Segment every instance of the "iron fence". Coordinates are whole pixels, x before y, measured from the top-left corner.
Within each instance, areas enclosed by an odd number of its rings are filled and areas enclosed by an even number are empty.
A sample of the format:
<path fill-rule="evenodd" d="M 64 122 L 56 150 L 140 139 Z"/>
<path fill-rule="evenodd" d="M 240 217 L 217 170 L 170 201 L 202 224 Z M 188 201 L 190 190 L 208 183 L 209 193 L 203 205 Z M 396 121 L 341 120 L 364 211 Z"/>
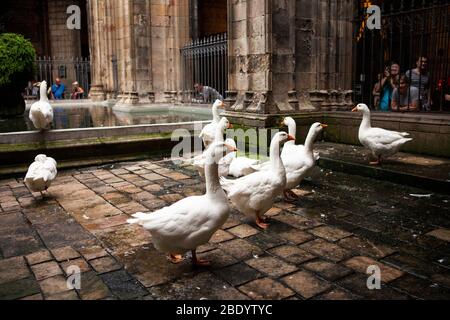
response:
<path fill-rule="evenodd" d="M 62 82 L 66 84 L 66 88 L 65 97 L 66 99 L 70 98 L 72 89 L 72 83 L 77 81 L 82 88 L 84 89 L 83 98 L 87 98 L 90 88 L 90 81 L 91 77 L 90 70 L 90 63 L 89 59 L 80 57 L 67 59 L 48 57 L 39 57 L 36 61 L 36 79 L 34 80 L 41 81 L 46 80 L 49 85 L 53 84 L 56 78 L 62 79 Z"/>
<path fill-rule="evenodd" d="M 419 90 L 418 111 L 450 111 L 450 101 L 446 100 L 450 94 L 450 21 L 449 17 L 450 9 L 450 0 L 442 0 L 427 1 L 421 0 L 385 0 L 371 1 L 363 0 L 357 1 L 358 11 L 355 19 L 354 38 L 355 36 L 353 81 L 354 85 L 354 101 L 362 101 L 374 109 L 383 109 L 380 101 L 384 98 L 386 79 L 391 83 L 392 90 L 399 86 L 399 77 L 395 71 L 395 67 L 391 70 L 390 65 L 397 64 L 400 68 L 400 74 L 404 74 L 408 71 L 416 68 L 417 57 L 427 57 L 428 65 L 425 73 L 419 73 L 419 84 L 412 84 Z M 369 30 L 363 22 L 366 18 L 366 8 L 373 4 L 378 5 L 381 9 L 381 30 Z M 410 111 L 411 93 L 416 89 L 407 90 L 408 96 L 407 111 Z M 391 95 L 388 110 L 392 110 L 393 97 Z M 410 76 L 407 80 L 413 80 Z"/>
<path fill-rule="evenodd" d="M 193 87 L 197 82 L 215 89 L 224 97 L 227 90 L 228 82 L 227 78 L 228 70 L 227 34 L 225 33 L 194 40 L 181 49 L 182 65 L 182 86 L 184 93 L 183 99 L 190 101 L 197 98 Z"/>

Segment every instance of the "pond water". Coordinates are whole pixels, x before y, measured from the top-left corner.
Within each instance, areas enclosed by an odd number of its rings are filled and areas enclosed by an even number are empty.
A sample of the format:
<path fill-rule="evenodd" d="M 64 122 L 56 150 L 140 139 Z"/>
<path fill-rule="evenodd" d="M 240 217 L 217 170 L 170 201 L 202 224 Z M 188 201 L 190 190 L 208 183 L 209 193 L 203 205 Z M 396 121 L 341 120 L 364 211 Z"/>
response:
<path fill-rule="evenodd" d="M 52 129 L 66 129 L 83 128 L 106 127 L 126 126 L 150 124 L 175 123 L 211 120 L 212 116 L 211 109 L 206 107 L 187 105 L 189 106 L 140 106 L 128 108 L 124 107 L 116 107 L 100 105 L 89 105 L 85 106 L 73 105 L 65 106 L 54 106 L 54 120 L 52 125 Z M 29 119 L 29 109 L 28 107 L 23 117 L 11 119 L 0 119 L 0 133 L 12 132 L 33 131 L 35 129 L 32 123 Z"/>

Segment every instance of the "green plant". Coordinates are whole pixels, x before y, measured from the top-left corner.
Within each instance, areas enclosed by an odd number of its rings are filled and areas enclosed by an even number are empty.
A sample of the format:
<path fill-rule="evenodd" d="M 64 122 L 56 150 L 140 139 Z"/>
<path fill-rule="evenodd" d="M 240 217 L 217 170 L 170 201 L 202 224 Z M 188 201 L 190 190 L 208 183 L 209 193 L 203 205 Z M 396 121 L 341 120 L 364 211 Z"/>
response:
<path fill-rule="evenodd" d="M 21 35 L 12 33 L 2 33 L 0 36 L 0 87 L 25 88 L 30 80 L 34 77 L 35 69 L 36 52 L 31 42 L 26 39 Z"/>

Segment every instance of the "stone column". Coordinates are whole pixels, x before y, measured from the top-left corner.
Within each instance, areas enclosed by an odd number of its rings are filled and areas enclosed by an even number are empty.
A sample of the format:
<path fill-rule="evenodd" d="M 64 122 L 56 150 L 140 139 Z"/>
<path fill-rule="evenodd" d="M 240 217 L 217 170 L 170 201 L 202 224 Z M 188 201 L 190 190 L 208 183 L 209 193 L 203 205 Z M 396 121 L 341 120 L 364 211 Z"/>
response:
<path fill-rule="evenodd" d="M 234 2 L 229 9 L 229 76 L 228 109 L 232 111 L 246 112 L 262 114 L 273 114 L 298 111 L 298 103 L 295 85 L 295 1 L 275 0 L 249 0 Z"/>
<path fill-rule="evenodd" d="M 229 3 L 228 25 L 229 33 L 229 91 L 227 95 L 227 111 L 232 116 L 235 112 L 261 114 L 268 118 L 281 114 L 290 114 L 319 109 L 328 109 L 347 108 L 351 91 L 351 67 L 352 30 L 351 25 L 353 5 L 351 0 L 320 0 L 316 1 L 304 0 L 240 0 Z"/>
<path fill-rule="evenodd" d="M 300 109 L 312 108 L 323 110 L 347 109 L 351 104 L 351 80 L 352 64 L 351 60 L 353 43 L 352 34 L 353 0 L 321 0 L 315 1 L 297 0 L 296 21 L 297 34 L 296 51 L 296 75 L 297 87 L 300 92 Z"/>
<path fill-rule="evenodd" d="M 102 32 L 104 32 L 103 27 L 102 13 L 101 9 L 104 5 L 103 1 L 90 0 L 88 3 L 88 12 L 89 42 L 90 49 L 91 71 L 91 88 L 89 94 L 90 98 L 95 101 L 100 101 L 105 100 L 106 97 L 103 85 L 102 73 L 102 54 L 101 50 L 102 46 Z"/>

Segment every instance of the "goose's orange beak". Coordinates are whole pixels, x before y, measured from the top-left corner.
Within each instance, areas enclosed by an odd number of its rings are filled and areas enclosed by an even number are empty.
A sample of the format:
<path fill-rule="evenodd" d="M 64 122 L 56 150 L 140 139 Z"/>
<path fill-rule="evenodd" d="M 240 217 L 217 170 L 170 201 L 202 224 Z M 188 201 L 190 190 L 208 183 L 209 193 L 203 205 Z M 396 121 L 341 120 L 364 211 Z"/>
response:
<path fill-rule="evenodd" d="M 295 141 L 296 140 L 295 137 L 291 136 L 293 135 L 288 135 L 288 141 Z"/>
<path fill-rule="evenodd" d="M 230 152 L 236 152 L 239 150 L 235 147 L 231 146 L 227 144 L 224 144 Z"/>
<path fill-rule="evenodd" d="M 352 110 L 352 112 L 358 112 L 357 106 L 356 108 L 355 106 Z"/>
<path fill-rule="evenodd" d="M 285 122 L 284 124 L 285 119 L 282 119 L 279 124 L 279 126 L 285 126 Z"/>
<path fill-rule="evenodd" d="M 233 125 L 230 123 L 227 128 L 229 129 L 233 129 Z"/>
<path fill-rule="evenodd" d="M 321 127 L 325 129 L 329 126 L 326 124 L 321 124 Z"/>
<path fill-rule="evenodd" d="M 222 100 L 219 105 L 220 107 L 224 107 L 224 104 Z"/>

